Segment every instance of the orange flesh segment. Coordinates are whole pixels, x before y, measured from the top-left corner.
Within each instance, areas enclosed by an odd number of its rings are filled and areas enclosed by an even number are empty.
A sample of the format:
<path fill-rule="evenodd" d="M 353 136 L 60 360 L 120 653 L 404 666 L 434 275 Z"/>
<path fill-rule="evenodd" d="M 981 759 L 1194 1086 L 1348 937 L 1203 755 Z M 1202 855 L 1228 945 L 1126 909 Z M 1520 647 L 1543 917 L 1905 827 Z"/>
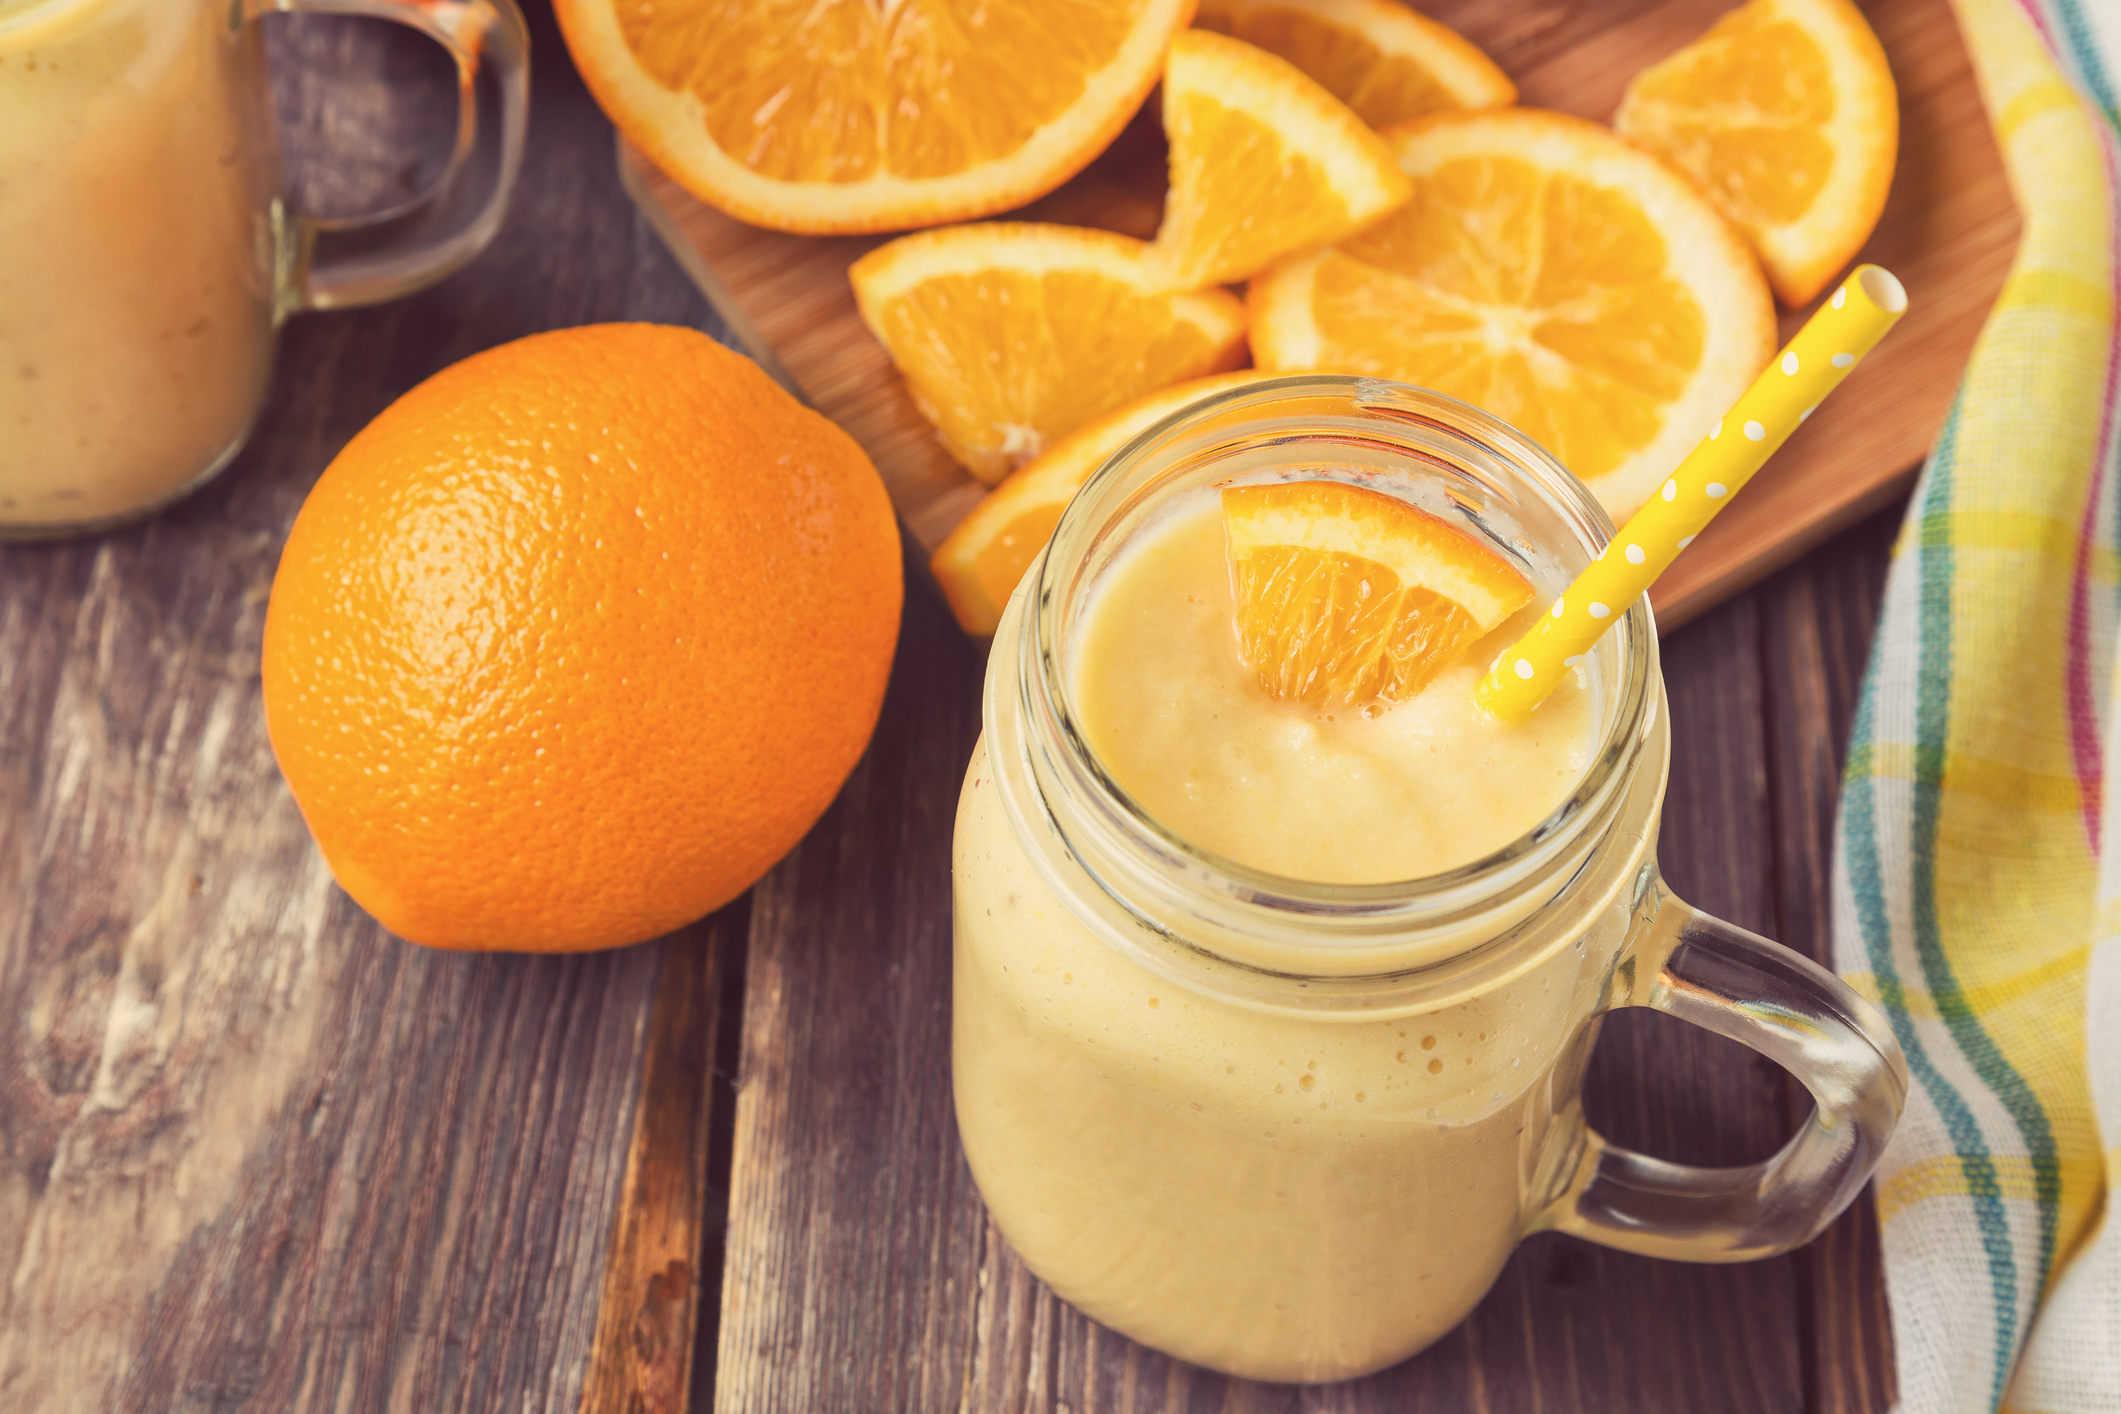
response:
<path fill-rule="evenodd" d="M 1533 597 L 1531 583 L 1502 557 L 1442 519 L 1395 497 L 1347 482 L 1320 480 L 1225 488 L 1222 509 L 1241 654 L 1270 696 L 1318 707 L 1400 701 L 1411 696 Z"/>
<path fill-rule="evenodd" d="M 1114 61 L 1137 18 L 1136 6 L 1107 0 L 1043 0 L 1035 6 L 991 6 L 974 26 L 935 0 L 885 6 L 839 0 L 696 0 L 690 4 L 614 6 L 625 40 L 644 69 L 664 87 L 697 99 L 703 124 L 718 147 L 761 175 L 796 182 L 857 182 L 885 174 L 918 179 L 960 172 L 982 161 L 1007 157 L 1082 97 L 1088 76 Z"/>
<path fill-rule="evenodd" d="M 1347 105 L 1364 123 L 1375 129 L 1437 111 L 1507 106 L 1516 100 L 1515 86 L 1484 54 L 1453 31 L 1394 0 L 1203 0 L 1194 27 L 1225 34 L 1284 58 Z"/>
<path fill-rule="evenodd" d="M 1063 500 L 1031 507 L 1014 519 L 1004 531 L 979 550 L 975 558 L 975 571 L 990 603 L 998 607 L 1006 604 L 1019 582 L 1050 537 L 1066 505 Z"/>

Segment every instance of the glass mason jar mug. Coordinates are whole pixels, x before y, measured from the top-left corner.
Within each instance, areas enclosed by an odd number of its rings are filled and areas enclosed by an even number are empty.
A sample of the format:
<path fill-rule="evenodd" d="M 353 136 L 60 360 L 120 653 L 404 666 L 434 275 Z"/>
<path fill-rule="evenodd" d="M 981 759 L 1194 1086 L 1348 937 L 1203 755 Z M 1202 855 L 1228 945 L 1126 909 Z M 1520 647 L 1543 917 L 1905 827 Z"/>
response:
<path fill-rule="evenodd" d="M 277 327 L 288 313 L 393 299 L 451 272 L 479 251 L 497 229 L 520 157 L 527 104 L 526 33 L 513 0 L 0 0 L 0 537 L 37 538 L 97 529 L 138 517 L 194 489 L 235 457 L 264 399 Z M 421 198 L 360 220 L 328 221 L 288 213 L 278 197 L 274 129 L 257 16 L 270 11 L 324 11 L 399 20 L 447 46 L 456 61 L 460 94 L 457 140 L 445 175 Z M 497 111 L 482 122 L 475 78 L 483 66 L 496 75 Z"/>
<path fill-rule="evenodd" d="M 1555 591 L 1600 553 L 1612 526 L 1586 490 L 1530 440 L 1451 398 L 1373 380 L 1309 376 L 1252 386 L 1194 405 L 1116 453 L 1071 505 L 995 635 L 986 684 L 983 737 L 964 778 L 955 842 L 954 1089 L 963 1147 L 990 1212 L 1030 1267 L 1063 1297 L 1121 1333 L 1185 1359 L 1240 1376 L 1288 1381 L 1340 1380 L 1391 1365 L 1438 1339 L 1476 1306 L 1523 1235 L 1548 1228 L 1641 1254 L 1705 1262 L 1764 1258 L 1811 1240 L 1865 1182 L 1903 1103 L 1906 1069 L 1883 1016 L 1827 972 L 1778 945 L 1693 910 L 1662 885 L 1653 854 L 1670 747 L 1651 613 L 1638 602 L 1585 660 L 1600 710 L 1599 744 L 1578 787 L 1533 830 L 1484 859 L 1435 877 L 1378 885 L 1325 885 L 1269 875 L 1195 848 L 1137 807 L 1085 745 L 1069 695 L 1074 632 L 1102 572 L 1173 495 L 1282 468 L 1383 479 L 1457 520 Z M 1604 1012 L 1649 1005 L 1741 1042 L 1790 1069 L 1818 1102 L 1810 1123 L 1767 1163 L 1732 1169 L 1682 1167 L 1610 1145 L 1585 1125 L 1580 1084 Z"/>

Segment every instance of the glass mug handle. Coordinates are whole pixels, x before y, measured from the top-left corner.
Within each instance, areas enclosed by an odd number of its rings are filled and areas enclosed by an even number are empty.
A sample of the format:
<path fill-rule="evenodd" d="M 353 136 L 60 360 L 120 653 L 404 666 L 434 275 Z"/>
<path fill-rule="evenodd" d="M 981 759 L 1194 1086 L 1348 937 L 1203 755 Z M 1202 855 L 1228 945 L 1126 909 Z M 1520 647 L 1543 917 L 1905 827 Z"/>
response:
<path fill-rule="evenodd" d="M 1716 1169 L 1669 1163 L 1611 1144 L 1591 1130 L 1567 1189 L 1531 1224 L 1641 1255 L 1700 1262 L 1737 1262 L 1775 1255 L 1810 1242 L 1838 1216 L 1866 1182 L 1904 1105 L 1909 1080 L 1905 1061 L 1883 1013 L 1821 967 L 1779 944 L 1699 912 L 1653 881 L 1646 902 L 1652 913 L 1633 951 L 1634 989 L 1615 1003 L 1649 1006 L 1746 1045 L 1790 1071 L 1811 1092 L 1817 1106 L 1807 1125 L 1770 1159 L 1757 1165 Z"/>
<path fill-rule="evenodd" d="M 383 212 L 347 219 L 316 218 L 275 209 L 281 245 L 275 315 L 370 304 L 401 297 L 451 274 L 479 253 L 498 229 L 521 163 L 528 110 L 528 33 L 515 0 L 251 0 L 248 19 L 272 12 L 340 14 L 385 19 L 412 27 L 449 49 L 456 64 L 459 94 L 457 135 L 451 157 L 440 179 L 413 201 Z M 476 79 L 483 67 L 496 78 L 499 96 L 498 122 L 481 127 Z"/>

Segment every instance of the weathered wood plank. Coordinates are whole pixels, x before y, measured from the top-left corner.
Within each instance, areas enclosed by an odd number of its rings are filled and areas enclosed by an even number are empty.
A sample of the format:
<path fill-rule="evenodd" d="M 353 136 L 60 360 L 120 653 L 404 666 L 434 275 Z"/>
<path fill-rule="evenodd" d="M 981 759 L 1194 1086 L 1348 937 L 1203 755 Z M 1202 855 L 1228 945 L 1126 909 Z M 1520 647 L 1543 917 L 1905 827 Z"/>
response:
<path fill-rule="evenodd" d="M 584 958 L 465 957 L 426 952 L 388 938 L 333 888 L 273 767 L 258 708 L 258 635 L 278 547 L 307 487 L 340 445 L 397 394 L 450 361 L 521 333 L 606 317 L 705 323 L 705 307 L 629 209 L 609 166 L 610 131 L 574 78 L 547 13 L 538 10 L 532 153 L 512 216 L 495 248 L 461 275 L 419 298 L 371 312 L 299 319 L 286 331 L 271 401 L 249 449 L 218 483 L 165 515 L 124 533 L 58 545 L 0 547 L 0 1362 L 0 1408 L 40 1410 L 575 1410 L 584 1379 L 655 992 L 667 956 L 705 943 L 701 935 Z M 419 70 L 396 30 L 290 20 L 277 41 L 296 155 L 393 130 L 380 74 Z M 312 196 L 379 169 L 365 160 L 297 173 Z M 416 186 L 423 158 L 411 153 L 402 180 Z"/>
<path fill-rule="evenodd" d="M 1850 728 L 1882 596 L 1890 546 L 1901 516 L 1896 506 L 1866 521 L 1829 547 L 1761 585 L 1763 674 L 1767 687 L 1767 739 L 1775 828 L 1777 926 L 1781 940 L 1830 967 L 1830 867 L 1833 820 Z M 1873 1198 L 1867 1191 L 1826 1235 L 1798 1255 L 1806 1348 L 1807 1408 L 1815 1414 L 1880 1414 L 1893 1404 L 1892 1343 Z M 1787 1109 L 1794 1124 L 1810 1110 L 1810 1097 L 1792 1085 Z"/>
<path fill-rule="evenodd" d="M 837 801 L 795 851 L 753 891 L 717 1374 L 717 1407 L 735 1410 L 956 1409 L 972 1338 L 984 1217 L 958 1149 L 949 1091 L 950 837 L 959 780 L 977 734 L 981 659 L 931 594 L 909 594 L 896 663 L 876 737 Z"/>
<path fill-rule="evenodd" d="M 582 1414 L 686 1414 L 702 1293 L 703 1199 L 709 1187 L 708 1149 L 714 1092 L 712 1074 L 717 1047 L 718 955 L 749 926 L 748 896 L 694 931 L 705 936 L 665 945 L 642 1058 L 638 1097 L 605 1265 L 596 1328 L 581 1399 Z"/>

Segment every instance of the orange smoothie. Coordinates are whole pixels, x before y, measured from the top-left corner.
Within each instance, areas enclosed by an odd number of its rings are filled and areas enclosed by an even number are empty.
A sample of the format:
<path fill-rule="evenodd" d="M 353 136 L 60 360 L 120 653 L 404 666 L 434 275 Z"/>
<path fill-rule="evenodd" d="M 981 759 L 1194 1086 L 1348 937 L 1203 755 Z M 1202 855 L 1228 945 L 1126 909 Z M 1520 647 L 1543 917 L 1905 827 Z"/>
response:
<path fill-rule="evenodd" d="M 1207 995 L 1156 976 L 1091 933 L 1044 881 L 1011 828 L 983 744 L 967 772 L 956 832 L 955 1062 L 958 1118 L 968 1158 L 995 1219 L 1032 1268 L 1068 1300 L 1135 1339 L 1216 1369 L 1273 1380 L 1341 1379 L 1395 1363 L 1453 1327 L 1488 1288 L 1530 1219 L 1564 1179 L 1569 1156 L 1545 1142 L 1586 1055 L 1599 949 L 1560 945 L 1516 979 L 1440 1010 L 1364 1017 L 1278 1014 Z M 1487 719 L 1472 702 L 1476 675 L 1525 620 L 1511 620 L 1413 699 L 1377 710 L 1325 713 L 1268 699 L 1237 652 L 1216 496 L 1202 490 L 1181 497 L 1120 553 L 1090 594 L 1071 654 L 1073 695 L 1084 739 L 1121 789 L 1179 837 L 1252 868 L 1319 882 L 1376 883 L 1440 873 L 1475 861 L 1518 838 L 1565 799 L 1584 773 L 1600 721 L 1595 686 L 1578 676 L 1523 727 Z M 1583 931 L 1625 927 L 1608 906 L 1568 925 Z M 1612 863 L 1603 906 L 1644 845 Z"/>
<path fill-rule="evenodd" d="M 233 455 L 264 394 L 273 341 L 270 296 L 273 241 L 254 125 L 265 120 L 245 107 L 261 88 L 255 27 L 230 33 L 227 6 L 168 0 L 0 0 L 0 532 L 30 533 L 87 525 L 142 511 L 173 497 Z"/>

